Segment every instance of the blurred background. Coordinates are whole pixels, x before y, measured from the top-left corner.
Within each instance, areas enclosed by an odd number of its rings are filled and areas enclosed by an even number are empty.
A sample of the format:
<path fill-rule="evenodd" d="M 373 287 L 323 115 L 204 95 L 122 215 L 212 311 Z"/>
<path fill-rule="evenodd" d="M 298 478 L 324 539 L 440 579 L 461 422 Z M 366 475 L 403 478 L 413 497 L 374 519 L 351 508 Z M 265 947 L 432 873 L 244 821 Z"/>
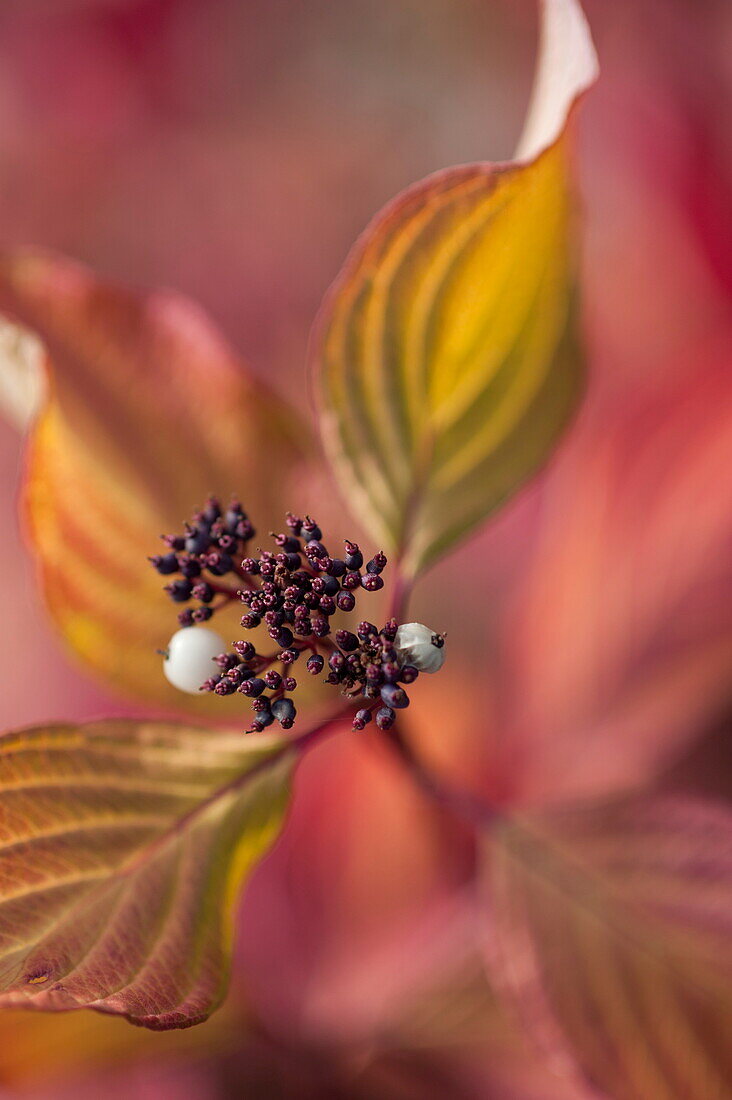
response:
<path fill-rule="evenodd" d="M 585 0 L 603 74 L 581 111 L 578 163 L 584 209 L 583 301 L 591 377 L 586 406 L 549 469 L 457 561 L 481 576 L 485 614 L 463 630 L 463 663 L 453 662 L 454 683 L 495 664 L 463 708 L 464 720 L 447 743 L 424 701 L 422 737 L 433 762 L 500 796 L 519 788 L 527 801 L 636 779 L 729 795 L 732 781 L 727 733 L 732 693 L 732 506 L 729 501 L 732 247 L 732 126 L 732 8 L 726 0 Z M 6 0 L 0 7 L 0 240 L 3 246 L 42 244 L 86 261 L 102 274 L 137 286 L 171 286 L 202 302 L 254 371 L 299 403 L 308 330 L 320 301 L 357 234 L 380 206 L 410 182 L 449 163 L 510 157 L 529 98 L 538 13 L 530 0 Z M 360 853 L 357 874 L 336 838 L 375 820 L 376 838 L 408 830 L 412 794 L 372 756 L 353 770 L 348 748 L 337 748 L 324 760 L 334 779 L 349 765 L 349 801 L 324 822 L 318 782 L 303 774 L 289 831 L 245 902 L 243 944 L 232 996 L 218 1021 L 180 1035 L 147 1035 L 88 1014 L 52 1019 L 12 1014 L 0 1019 L 0 1090 L 37 1097 L 402 1097 L 439 1095 L 526 1100 L 574 1095 L 540 1077 L 521 1078 L 522 1048 L 468 962 L 445 978 L 416 976 L 409 993 L 387 991 L 400 940 L 379 941 L 377 974 L 368 983 L 359 967 L 375 965 L 375 927 L 413 913 L 398 891 L 399 868 Z M 0 680 L 2 726 L 142 711 L 138 702 L 112 697 L 65 656 L 41 607 L 14 512 L 23 438 L 10 421 L 0 424 L 4 652 Z M 463 619 L 423 588 L 416 599 L 457 635 Z M 328 877 L 333 864 L 353 870 L 353 882 L 340 882 L 335 917 Z M 459 837 L 447 877 L 453 888 L 468 878 Z M 506 739 L 520 726 L 525 732 L 520 781 Z M 336 1019 L 349 1011 L 358 1041 L 344 1052 Z M 507 1061 L 504 1083 L 486 1085 L 485 1061 Z M 315 867 L 301 865 L 313 836 L 322 843 Z M 432 856 L 422 852 L 419 874 L 429 880 Z M 40 669 L 43 688 L 28 689 L 29 671 Z M 578 763 L 578 729 L 592 732 Z M 407 847 L 398 856 L 414 871 Z"/>

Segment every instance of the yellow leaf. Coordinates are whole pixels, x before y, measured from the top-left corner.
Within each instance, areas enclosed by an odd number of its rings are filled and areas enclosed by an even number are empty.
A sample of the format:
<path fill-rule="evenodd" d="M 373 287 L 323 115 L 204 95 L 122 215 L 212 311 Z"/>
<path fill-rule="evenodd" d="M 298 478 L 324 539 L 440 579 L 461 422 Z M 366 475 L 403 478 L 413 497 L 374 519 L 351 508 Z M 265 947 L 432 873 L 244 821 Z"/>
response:
<path fill-rule="evenodd" d="M 311 363 L 316 375 L 325 445 L 348 497 L 368 516 L 378 537 L 399 553 L 405 574 L 412 575 L 435 560 L 510 496 L 544 460 L 567 421 L 581 390 L 582 366 L 576 331 L 574 223 L 566 126 L 574 102 L 596 77 L 596 61 L 585 20 L 575 0 L 548 0 L 544 5 L 543 51 L 520 159 L 504 164 L 479 163 L 447 169 L 409 188 L 379 214 L 356 244 L 322 309 L 311 342 Z"/>

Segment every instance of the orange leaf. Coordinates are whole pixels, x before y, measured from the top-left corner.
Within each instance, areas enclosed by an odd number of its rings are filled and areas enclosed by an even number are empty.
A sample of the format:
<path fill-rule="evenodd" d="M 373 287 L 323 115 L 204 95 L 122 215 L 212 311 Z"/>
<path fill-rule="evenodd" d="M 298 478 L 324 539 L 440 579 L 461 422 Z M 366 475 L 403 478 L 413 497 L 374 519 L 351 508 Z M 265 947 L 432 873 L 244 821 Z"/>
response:
<path fill-rule="evenodd" d="M 306 460 L 309 432 L 282 403 L 247 373 L 198 307 L 170 292 L 140 294 L 102 283 L 81 266 L 40 253 L 26 252 L 7 257 L 0 267 L 0 308 L 42 338 L 47 354 L 49 397 L 30 437 L 23 504 L 48 608 L 71 648 L 97 673 L 119 689 L 177 707 L 191 701 L 166 684 L 154 651 L 167 643 L 176 620 L 146 557 L 159 551 L 158 534 L 176 529 L 212 491 L 223 498 L 239 492 L 247 509 L 269 531 L 293 502 L 288 492 Z M 211 699 L 192 698 L 194 708 L 211 710 Z M 305 509 L 310 503 L 299 490 L 296 505 Z M 217 699 L 216 714 L 226 712 Z"/>

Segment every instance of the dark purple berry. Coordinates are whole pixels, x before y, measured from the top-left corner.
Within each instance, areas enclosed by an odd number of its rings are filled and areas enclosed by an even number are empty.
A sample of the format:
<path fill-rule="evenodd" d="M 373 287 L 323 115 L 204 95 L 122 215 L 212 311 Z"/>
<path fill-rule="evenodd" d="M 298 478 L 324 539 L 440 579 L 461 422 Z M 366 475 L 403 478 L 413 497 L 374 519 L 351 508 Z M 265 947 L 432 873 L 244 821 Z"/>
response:
<path fill-rule="evenodd" d="M 204 581 L 195 585 L 192 590 L 192 597 L 204 603 L 208 603 L 214 598 L 214 593 L 211 585 Z"/>
<path fill-rule="evenodd" d="M 346 540 L 345 543 L 346 552 L 345 557 L 345 564 L 349 570 L 359 570 L 363 564 L 363 555 L 356 543 Z"/>
<path fill-rule="evenodd" d="M 282 677 L 276 670 L 272 669 L 267 671 L 264 677 L 265 683 L 267 687 L 273 690 L 277 690 L 282 684 Z"/>
<path fill-rule="evenodd" d="M 361 574 L 354 571 L 352 571 L 345 574 L 341 583 L 343 588 L 347 590 L 355 589 L 361 586 Z"/>
<path fill-rule="evenodd" d="M 264 680 L 258 677 L 252 677 L 244 682 L 239 690 L 248 697 L 258 697 L 265 689 L 265 684 Z"/>
<path fill-rule="evenodd" d="M 170 547 L 174 551 L 179 552 L 185 549 L 185 538 L 181 536 L 171 535 L 163 535 L 162 538 L 166 545 Z"/>
<path fill-rule="evenodd" d="M 214 690 L 217 695 L 227 695 L 232 694 L 236 689 L 236 685 L 227 677 L 223 677 L 217 684 Z"/>
<path fill-rule="evenodd" d="M 200 562 L 197 559 L 184 556 L 179 556 L 178 561 L 180 570 L 183 576 L 189 579 L 194 579 L 200 576 L 202 569 Z"/>
<path fill-rule="evenodd" d="M 363 708 L 358 710 L 354 718 L 354 729 L 362 730 L 372 719 L 372 711 L 367 708 Z"/>
<path fill-rule="evenodd" d="M 369 574 L 380 574 L 384 569 L 387 563 L 386 555 L 381 550 L 366 564 L 366 569 Z"/>
<path fill-rule="evenodd" d="M 395 720 L 396 716 L 394 710 L 387 706 L 379 708 L 376 712 L 375 719 L 376 724 L 379 729 L 384 731 L 391 728 Z"/>
<path fill-rule="evenodd" d="M 192 586 L 190 580 L 179 579 L 165 586 L 165 590 L 174 602 L 184 602 L 191 598 Z"/>
<path fill-rule="evenodd" d="M 306 663 L 306 667 L 309 673 L 316 675 L 320 673 L 324 666 L 324 659 L 322 655 L 318 654 L 312 654 L 308 659 Z"/>
<path fill-rule="evenodd" d="M 275 719 L 280 722 L 281 726 L 286 729 L 291 728 L 296 716 L 296 709 L 291 699 L 287 698 L 280 698 L 271 703 L 271 712 Z"/>
<path fill-rule="evenodd" d="M 282 684 L 285 691 L 292 692 L 297 688 L 297 681 L 294 677 L 290 676 L 285 676 L 283 680 Z"/>
<path fill-rule="evenodd" d="M 330 626 L 327 619 L 321 616 L 316 616 L 311 621 L 312 632 L 315 636 L 320 638 L 325 637 L 330 633 Z"/>
<path fill-rule="evenodd" d="M 229 554 L 222 552 L 215 551 L 207 555 L 205 562 L 206 566 L 210 572 L 216 576 L 222 576 L 233 570 L 234 566 L 233 560 Z"/>
<path fill-rule="evenodd" d="M 399 680 L 405 684 L 411 684 L 418 678 L 419 674 L 418 670 L 414 666 L 406 665 L 401 670 Z"/>
<path fill-rule="evenodd" d="M 204 529 L 192 529 L 185 539 L 184 547 L 187 553 L 192 554 L 199 554 L 205 552 L 208 548 L 210 544 L 210 536 L 208 530 Z"/>
<path fill-rule="evenodd" d="M 256 653 L 254 645 L 248 641 L 238 641 L 233 643 L 232 647 L 242 661 L 249 661 L 253 659 Z"/>
<path fill-rule="evenodd" d="M 340 591 L 336 599 L 337 606 L 341 611 L 348 612 L 352 611 L 355 606 L 355 598 L 351 592 L 347 591 Z"/>
<path fill-rule="evenodd" d="M 347 630 L 340 630 L 336 632 L 335 639 L 336 643 L 339 647 L 347 652 L 353 651 L 358 648 L 359 642 L 355 634 Z"/>
<path fill-rule="evenodd" d="M 275 719 L 270 709 L 256 712 L 255 716 L 252 723 L 252 728 L 254 732 L 259 732 L 271 725 Z"/>
<path fill-rule="evenodd" d="M 322 537 L 322 531 L 315 521 L 308 516 L 302 524 L 301 527 L 301 531 L 304 537 L 308 540 L 320 540 Z"/>
<path fill-rule="evenodd" d="M 409 706 L 409 698 L 404 690 L 396 684 L 392 683 L 387 683 L 381 687 L 380 695 L 385 705 L 394 709 L 404 709 Z"/>
<path fill-rule="evenodd" d="M 346 663 L 344 656 L 338 652 L 334 652 L 329 656 L 328 665 L 333 672 L 339 673 L 344 670 Z"/>
<path fill-rule="evenodd" d="M 378 591 L 384 587 L 384 581 L 378 574 L 372 573 L 367 573 L 361 577 L 361 586 L 368 592 Z"/>
<path fill-rule="evenodd" d="M 233 668 L 238 666 L 239 662 L 238 654 L 226 652 L 218 655 L 213 659 L 215 664 L 223 671 L 226 672 Z"/>
<path fill-rule="evenodd" d="M 178 558 L 176 554 L 171 552 L 164 555 L 156 555 L 148 559 L 155 569 L 162 575 L 167 575 L 175 573 L 179 570 Z"/>

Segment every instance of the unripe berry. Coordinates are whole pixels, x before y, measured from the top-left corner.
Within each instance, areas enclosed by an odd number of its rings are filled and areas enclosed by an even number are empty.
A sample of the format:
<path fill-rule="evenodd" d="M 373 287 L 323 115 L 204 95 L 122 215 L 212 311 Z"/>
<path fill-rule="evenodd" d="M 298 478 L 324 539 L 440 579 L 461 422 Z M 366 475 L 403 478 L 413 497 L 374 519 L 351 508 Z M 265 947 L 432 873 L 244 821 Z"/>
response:
<path fill-rule="evenodd" d="M 181 630 L 172 636 L 167 648 L 167 655 L 163 666 L 165 676 L 172 685 L 184 692 L 195 694 L 211 673 L 211 662 L 224 648 L 225 644 L 223 640 L 216 632 L 204 627 L 189 627 Z"/>
<path fill-rule="evenodd" d="M 395 643 L 399 660 L 402 665 L 408 665 L 422 672 L 433 673 L 439 671 L 443 664 L 445 655 L 444 644 L 444 637 L 423 624 L 417 623 L 408 623 L 400 626 L 396 632 Z"/>

